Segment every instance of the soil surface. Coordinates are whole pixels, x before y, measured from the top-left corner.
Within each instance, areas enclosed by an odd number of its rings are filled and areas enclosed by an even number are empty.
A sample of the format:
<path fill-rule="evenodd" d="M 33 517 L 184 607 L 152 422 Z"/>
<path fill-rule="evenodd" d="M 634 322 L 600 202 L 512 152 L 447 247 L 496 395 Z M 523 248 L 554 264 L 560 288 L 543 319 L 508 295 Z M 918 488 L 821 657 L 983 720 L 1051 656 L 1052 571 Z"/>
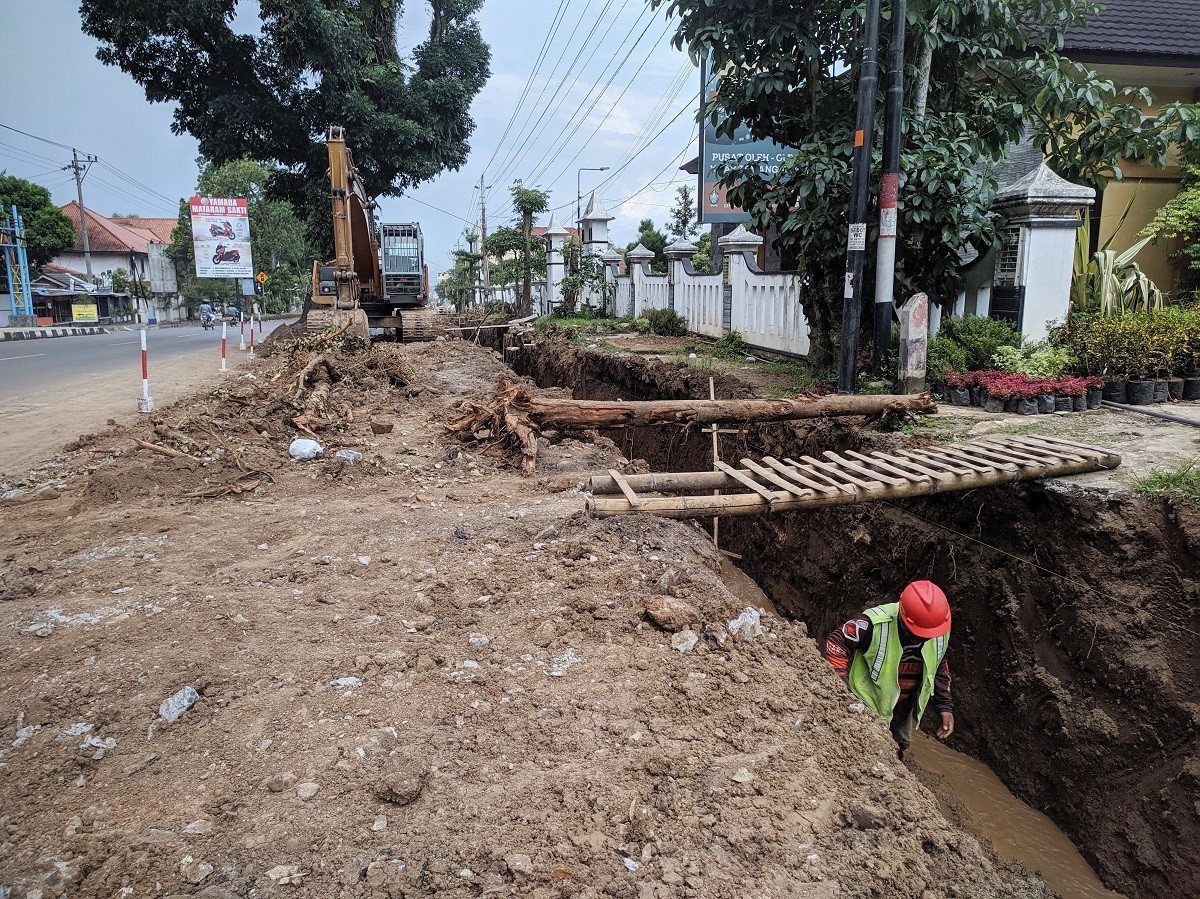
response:
<path fill-rule="evenodd" d="M 1004 431 L 1060 434 L 1116 448 L 1127 461 L 1116 471 L 898 502 L 723 520 L 720 545 L 743 555 L 742 566 L 782 612 L 804 622 L 818 638 L 866 606 L 897 595 L 908 580 L 928 577 L 946 586 L 956 623 L 948 657 L 955 680 L 957 729 L 949 744 L 986 761 L 1014 793 L 1049 816 L 1070 835 L 1109 886 L 1132 896 L 1200 895 L 1200 705 L 1196 700 L 1200 662 L 1200 510 L 1194 502 L 1165 500 L 1132 492 L 1126 486 L 1134 475 L 1196 459 L 1196 429 L 1112 410 L 1044 416 L 997 416 L 950 408 L 896 435 L 874 434 L 837 421 L 754 427 L 721 438 L 724 459 L 768 455 L 783 457 L 813 450 L 918 445 Z M 552 347 L 521 353 L 515 364 L 542 384 L 572 383 L 577 398 L 698 398 L 707 396 L 709 372 L 630 354 L 615 355 L 560 339 Z M 633 428 L 620 438 L 622 451 L 658 470 L 705 470 L 712 465 L 711 437 Z M 718 397 L 747 396 L 759 389 L 728 374 L 714 376 Z M 1196 406 L 1170 406 L 1163 411 L 1195 416 Z"/>
<path fill-rule="evenodd" d="M 765 611 L 754 625 L 745 583 L 722 576 L 720 556 L 697 526 L 640 516 L 593 522 L 571 486 L 596 470 L 630 466 L 619 447 L 596 434 L 544 437 L 537 477 L 520 478 L 505 447 L 459 446 L 443 429 L 459 401 L 489 397 L 506 366 L 484 347 L 442 342 L 374 350 L 364 360 L 334 354 L 320 384 L 297 375 L 316 352 L 263 357 L 221 386 L 174 407 L 72 442 L 0 502 L 0 892 L 13 897 L 266 896 L 345 897 L 479 896 L 760 897 L 1035 897 L 1047 894 L 1038 877 L 997 864 L 977 840 L 946 821 L 933 795 L 900 763 L 884 724 L 852 699 L 821 657 L 804 624 Z M 300 412 L 326 447 L 312 462 L 293 462 L 287 454 Z M 838 582 L 827 546 L 804 571 Z M 856 582 L 838 604 L 859 606 Z M 334 454 L 343 448 L 362 455 L 349 465 Z"/>

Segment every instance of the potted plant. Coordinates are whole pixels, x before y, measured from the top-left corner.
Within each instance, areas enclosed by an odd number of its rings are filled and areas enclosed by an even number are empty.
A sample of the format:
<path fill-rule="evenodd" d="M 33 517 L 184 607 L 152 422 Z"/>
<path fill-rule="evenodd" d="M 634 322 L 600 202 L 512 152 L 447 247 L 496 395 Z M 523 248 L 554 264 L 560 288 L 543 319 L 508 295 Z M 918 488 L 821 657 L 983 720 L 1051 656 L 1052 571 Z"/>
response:
<path fill-rule="evenodd" d="M 1092 410 L 1100 408 L 1101 403 L 1103 396 L 1103 387 L 1105 382 L 1103 376 L 1092 375 L 1085 378 L 1085 404 L 1087 409 Z"/>
<path fill-rule="evenodd" d="M 966 406 L 971 405 L 970 387 L 973 377 L 971 373 L 960 375 L 948 369 L 944 372 L 943 377 L 946 388 L 947 397 L 952 404 L 958 406 Z"/>

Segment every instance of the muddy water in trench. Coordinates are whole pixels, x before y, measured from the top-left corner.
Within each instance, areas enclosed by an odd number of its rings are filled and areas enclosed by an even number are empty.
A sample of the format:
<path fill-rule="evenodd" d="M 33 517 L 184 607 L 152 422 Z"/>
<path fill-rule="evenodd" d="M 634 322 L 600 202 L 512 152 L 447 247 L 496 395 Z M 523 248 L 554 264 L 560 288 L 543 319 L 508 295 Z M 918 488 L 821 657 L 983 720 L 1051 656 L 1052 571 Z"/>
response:
<path fill-rule="evenodd" d="M 977 836 L 989 841 L 999 856 L 1019 861 L 1040 874 L 1051 888 L 1064 899 L 1120 899 L 1124 895 L 1106 889 L 1072 843 L 1046 816 L 1017 799 L 988 767 L 974 758 L 948 748 L 933 738 L 918 733 L 912 747 L 912 758 L 918 766 L 941 779 L 933 791 L 961 811 L 963 826 Z"/>
<path fill-rule="evenodd" d="M 987 766 L 971 757 L 948 748 L 936 740 L 918 732 L 912 748 L 912 759 L 920 768 L 937 777 L 934 792 L 958 813 L 962 826 L 979 838 L 987 840 L 999 856 L 1017 861 L 1038 872 L 1061 899 L 1122 899 L 1123 895 L 1107 889 L 1067 836 L 1044 815 L 1017 799 Z M 779 615 L 767 594 L 747 575 L 728 559 L 723 559 L 721 576 L 724 583 L 740 601 L 773 614 Z"/>

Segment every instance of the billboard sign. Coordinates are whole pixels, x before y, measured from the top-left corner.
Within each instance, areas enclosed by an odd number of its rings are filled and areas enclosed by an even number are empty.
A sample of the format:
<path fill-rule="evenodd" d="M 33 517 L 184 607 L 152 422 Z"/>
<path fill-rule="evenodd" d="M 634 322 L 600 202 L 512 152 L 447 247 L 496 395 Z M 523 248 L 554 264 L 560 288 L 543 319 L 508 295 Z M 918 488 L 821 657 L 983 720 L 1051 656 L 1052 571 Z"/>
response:
<path fill-rule="evenodd" d="M 756 162 L 763 175 L 769 177 L 777 175 L 781 162 L 796 151 L 768 139 L 754 139 L 748 126 L 742 125 L 731 135 L 717 133 L 717 127 L 707 117 L 700 131 L 699 204 L 698 222 L 702 224 L 722 222 L 736 223 L 750 221 L 749 214 L 729 202 L 726 195 L 727 188 L 719 184 L 718 167 L 726 163 Z M 717 95 L 717 75 L 711 71 L 709 58 L 706 53 L 701 59 L 702 97 L 711 101 Z"/>
<path fill-rule="evenodd" d="M 247 199 L 241 198 L 191 197 L 189 201 L 196 262 L 197 278 L 252 278 L 254 274 L 251 247 Z"/>
<path fill-rule="evenodd" d="M 94 304 L 72 304 L 72 322 L 98 323 L 98 307 Z"/>

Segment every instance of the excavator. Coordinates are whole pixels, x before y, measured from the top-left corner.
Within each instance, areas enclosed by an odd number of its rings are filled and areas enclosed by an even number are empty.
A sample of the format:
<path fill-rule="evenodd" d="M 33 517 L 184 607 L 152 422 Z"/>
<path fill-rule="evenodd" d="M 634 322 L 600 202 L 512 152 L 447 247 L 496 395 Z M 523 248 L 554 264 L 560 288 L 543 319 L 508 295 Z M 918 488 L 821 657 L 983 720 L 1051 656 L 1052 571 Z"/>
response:
<path fill-rule="evenodd" d="M 308 331 L 325 331 L 333 317 L 351 334 L 369 340 L 370 329 L 379 329 L 403 342 L 434 340 L 441 332 L 437 314 L 428 306 L 429 288 L 420 227 L 417 223 L 376 225 L 376 203 L 366 191 L 345 141 L 344 129 L 333 125 L 327 133 L 331 205 L 335 256 L 330 262 L 314 261 L 311 294 L 304 313 Z"/>

